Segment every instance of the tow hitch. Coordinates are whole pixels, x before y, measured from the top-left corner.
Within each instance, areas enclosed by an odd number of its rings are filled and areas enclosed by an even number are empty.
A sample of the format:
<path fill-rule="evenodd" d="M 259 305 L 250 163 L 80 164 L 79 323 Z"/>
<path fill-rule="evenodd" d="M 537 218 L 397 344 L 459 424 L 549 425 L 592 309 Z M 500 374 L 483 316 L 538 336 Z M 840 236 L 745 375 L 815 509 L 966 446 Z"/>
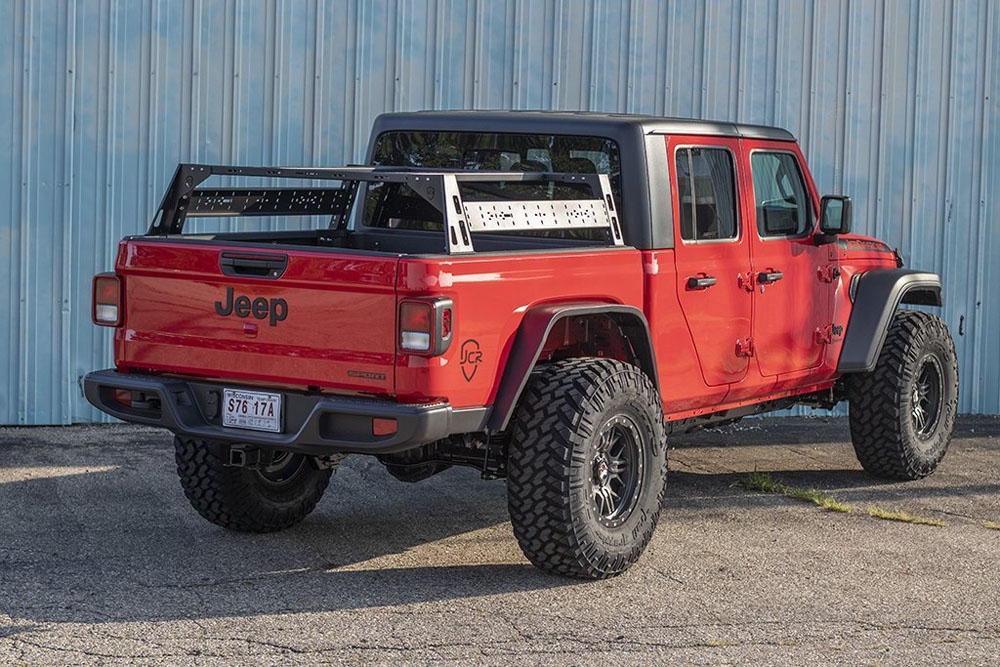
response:
<path fill-rule="evenodd" d="M 231 445 L 225 466 L 245 468 L 253 470 L 267 470 L 281 463 L 282 455 L 287 453 L 268 449 L 264 449 L 248 445 Z M 346 454 L 337 454 L 310 457 L 313 461 L 316 468 L 321 469 L 331 469 L 336 470 L 341 461 L 346 458 Z"/>
<path fill-rule="evenodd" d="M 228 459 L 226 465 L 230 467 L 239 467 L 257 470 L 262 470 L 272 465 L 274 458 L 274 452 L 270 450 L 266 450 L 248 445 L 232 445 L 229 450 Z"/>

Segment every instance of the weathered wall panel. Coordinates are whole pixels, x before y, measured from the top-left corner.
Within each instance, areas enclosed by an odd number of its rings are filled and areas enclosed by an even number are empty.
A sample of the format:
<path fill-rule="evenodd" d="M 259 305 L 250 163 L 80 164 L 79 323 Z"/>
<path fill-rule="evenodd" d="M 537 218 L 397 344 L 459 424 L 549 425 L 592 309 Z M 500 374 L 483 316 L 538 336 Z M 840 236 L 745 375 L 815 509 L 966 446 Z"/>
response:
<path fill-rule="evenodd" d="M 89 369 L 110 365 L 109 334 L 89 325 L 89 277 L 111 266 L 118 237 L 143 230 L 177 161 L 323 165 L 360 160 L 371 122 L 381 111 L 429 108 L 548 108 L 653 113 L 782 125 L 800 137 L 821 189 L 853 195 L 858 228 L 899 246 L 909 264 L 942 272 L 947 292 L 944 314 L 959 347 L 964 412 L 1000 413 L 1000 301 L 987 287 L 1000 283 L 1000 7 L 990 0 L 851 0 L 706 0 L 702 2 L 639 0 L 455 0 L 251 1 L 11 0 L 0 7 L 0 196 L 0 423 L 66 423 L 100 418 L 81 398 L 78 378 Z"/>

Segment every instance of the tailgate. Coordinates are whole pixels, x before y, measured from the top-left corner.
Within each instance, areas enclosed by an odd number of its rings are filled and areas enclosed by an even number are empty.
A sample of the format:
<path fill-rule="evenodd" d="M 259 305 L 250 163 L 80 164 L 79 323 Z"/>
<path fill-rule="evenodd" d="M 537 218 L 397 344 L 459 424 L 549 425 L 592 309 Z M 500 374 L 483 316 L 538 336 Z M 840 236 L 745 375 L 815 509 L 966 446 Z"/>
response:
<path fill-rule="evenodd" d="M 378 394 L 392 394 L 394 381 L 396 256 L 332 251 L 305 251 L 228 247 L 214 243 L 147 241 L 131 239 L 124 242 L 116 271 L 124 277 L 124 325 L 116 342 L 116 362 L 120 367 L 212 377 L 322 387 Z"/>

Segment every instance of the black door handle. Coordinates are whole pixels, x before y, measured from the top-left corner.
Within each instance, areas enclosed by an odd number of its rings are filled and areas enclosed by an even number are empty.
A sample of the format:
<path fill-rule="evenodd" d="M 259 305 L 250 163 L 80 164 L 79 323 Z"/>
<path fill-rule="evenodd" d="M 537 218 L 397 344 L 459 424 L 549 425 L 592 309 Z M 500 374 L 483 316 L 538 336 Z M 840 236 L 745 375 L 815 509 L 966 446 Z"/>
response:
<path fill-rule="evenodd" d="M 783 278 L 783 273 L 780 271 L 759 272 L 758 279 L 759 284 L 768 284 L 776 282 Z"/>
<path fill-rule="evenodd" d="M 717 281 L 715 277 L 711 276 L 697 277 L 699 276 L 693 276 L 688 278 L 687 285 L 688 289 L 693 290 L 703 290 L 715 285 Z"/>

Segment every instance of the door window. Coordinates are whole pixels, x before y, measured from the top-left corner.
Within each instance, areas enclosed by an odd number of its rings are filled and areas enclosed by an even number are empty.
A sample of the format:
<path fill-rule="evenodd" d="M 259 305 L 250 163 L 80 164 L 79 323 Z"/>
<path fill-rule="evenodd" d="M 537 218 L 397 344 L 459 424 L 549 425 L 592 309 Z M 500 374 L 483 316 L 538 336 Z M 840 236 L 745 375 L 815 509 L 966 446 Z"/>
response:
<path fill-rule="evenodd" d="M 678 149 L 675 154 L 675 162 L 678 188 L 681 238 L 687 241 L 700 241 L 734 239 L 738 236 L 735 205 L 736 201 L 734 168 L 732 154 L 728 149 L 687 147 Z"/>
<path fill-rule="evenodd" d="M 760 238 L 796 236 L 808 233 L 812 225 L 811 207 L 804 181 L 794 156 L 790 153 L 754 151 L 751 155 L 751 171 L 755 202 L 757 227 Z"/>

